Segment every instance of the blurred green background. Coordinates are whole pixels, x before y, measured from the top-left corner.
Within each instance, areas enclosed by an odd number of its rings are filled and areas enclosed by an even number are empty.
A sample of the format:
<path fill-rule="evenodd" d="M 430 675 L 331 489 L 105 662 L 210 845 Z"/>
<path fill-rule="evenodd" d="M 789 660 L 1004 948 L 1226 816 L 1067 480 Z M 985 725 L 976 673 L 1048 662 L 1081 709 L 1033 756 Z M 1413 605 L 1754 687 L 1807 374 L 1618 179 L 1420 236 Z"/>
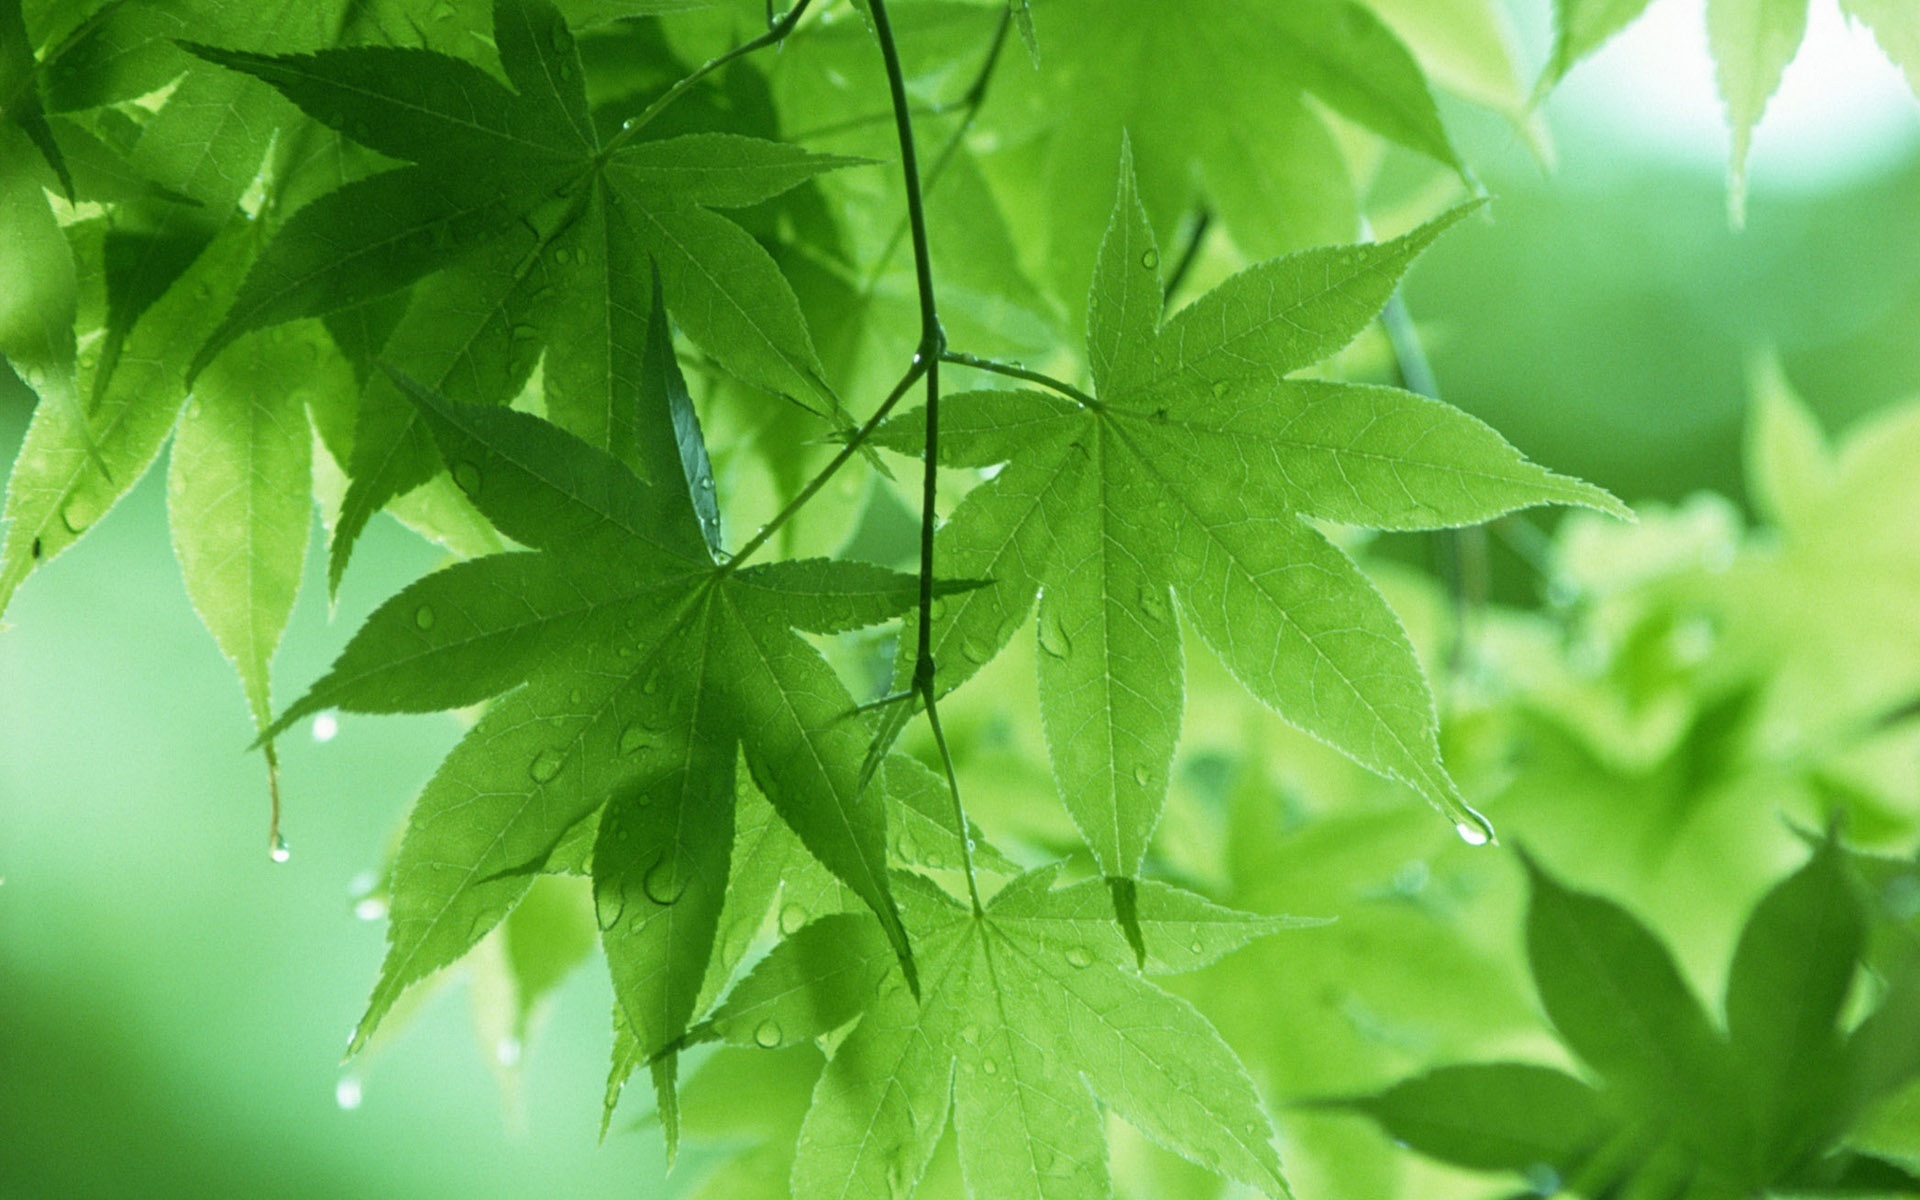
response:
<path fill-rule="evenodd" d="M 265 780 L 232 675 L 189 609 L 166 540 L 163 479 L 157 470 L 73 553 L 37 574 L 8 613 L 0 659 L 0 1197 L 669 1195 L 697 1181 L 698 1158 L 684 1159 L 663 1189 L 658 1135 L 617 1133 L 595 1148 L 610 995 L 600 971 L 582 971 L 563 988 L 525 1061 L 518 1105 L 508 1105 L 475 1041 L 462 992 L 445 991 L 364 1072 L 362 1104 L 349 1111 L 336 1104 L 337 1060 L 381 955 L 382 926 L 353 919 L 350 882 L 377 861 L 391 826 L 460 730 L 453 718 L 344 718 L 325 744 L 303 727 L 283 744 L 290 863 L 267 860 Z M 1540 462 L 1599 482 L 1632 501 L 1676 499 L 1704 487 L 1740 496 L 1738 439 L 1749 351 L 1771 344 L 1830 432 L 1920 389 L 1920 153 L 1913 107 L 1873 116 L 1880 140 L 1838 168 L 1809 167 L 1761 131 L 1746 231 L 1729 230 L 1719 148 L 1652 136 L 1616 98 L 1666 80 L 1627 43 L 1582 68 L 1550 108 L 1561 167 L 1545 176 L 1510 132 L 1481 113 L 1448 112 L 1496 202 L 1493 221 L 1471 223 L 1430 254 L 1407 289 L 1449 400 L 1484 416 Z M 376 523 L 330 614 L 316 554 L 277 669 L 284 699 L 315 677 L 375 603 L 437 562 L 437 554 L 394 524 Z M 24 432 L 31 398 L 9 377 L 0 382 L 0 456 L 10 461 Z M 1708 65 L 1695 61 L 1690 87 L 1712 93 Z M 1865 115 L 1822 116 L 1851 137 Z"/>

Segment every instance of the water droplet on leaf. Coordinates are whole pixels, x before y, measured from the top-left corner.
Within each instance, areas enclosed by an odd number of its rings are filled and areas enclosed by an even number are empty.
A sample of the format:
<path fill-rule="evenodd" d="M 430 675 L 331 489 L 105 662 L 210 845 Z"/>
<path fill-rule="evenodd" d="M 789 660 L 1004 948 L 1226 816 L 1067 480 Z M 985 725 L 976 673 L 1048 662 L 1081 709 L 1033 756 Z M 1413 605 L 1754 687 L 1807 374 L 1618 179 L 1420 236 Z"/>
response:
<path fill-rule="evenodd" d="M 782 935 L 791 935 L 807 923 L 808 915 L 804 907 L 790 903 L 782 907 L 779 916 L 779 925 Z"/>
<path fill-rule="evenodd" d="M 1071 651 L 1071 640 L 1056 613 L 1051 610 L 1041 616 L 1038 627 L 1038 638 L 1041 649 L 1049 655 L 1057 659 L 1064 659 Z"/>
<path fill-rule="evenodd" d="M 670 852 L 663 853 L 648 870 L 643 879 L 643 889 L 650 900 L 663 907 L 671 906 L 683 895 L 690 879 L 681 871 L 678 856 Z"/>
<path fill-rule="evenodd" d="M 416 626 L 422 630 L 430 630 L 435 626 L 436 614 L 431 606 L 423 604 L 417 608 L 414 617 Z"/>
<path fill-rule="evenodd" d="M 70 532 L 77 535 L 84 532 L 102 516 L 103 507 L 97 498 L 87 493 L 82 493 L 69 498 L 61 509 L 61 519 Z"/>
<path fill-rule="evenodd" d="M 636 723 L 627 726 L 620 736 L 618 744 L 619 751 L 623 756 L 638 753 L 652 745 L 650 735 L 644 727 Z"/>
<path fill-rule="evenodd" d="M 1148 248 L 1140 255 L 1140 261 L 1143 268 L 1150 270 L 1156 270 L 1160 260 L 1157 249 Z"/>
<path fill-rule="evenodd" d="M 782 1040 L 782 1032 L 780 1026 L 772 1020 L 765 1020 L 758 1025 L 754 1032 L 754 1039 L 757 1045 L 763 1048 L 771 1049 L 779 1045 Z"/>
<path fill-rule="evenodd" d="M 1068 948 L 1064 956 L 1069 964 L 1077 968 L 1087 968 L 1092 964 L 1093 960 L 1091 953 L 1085 948 L 1080 946 Z"/>
<path fill-rule="evenodd" d="M 551 781 L 558 775 L 564 764 L 564 757 L 560 752 L 550 749 L 540 751 L 529 764 L 528 774 L 535 782 L 543 784 Z"/>
<path fill-rule="evenodd" d="M 453 467 L 452 475 L 457 487 L 470 498 L 476 498 L 480 494 L 482 479 L 478 466 L 472 463 L 462 462 Z"/>

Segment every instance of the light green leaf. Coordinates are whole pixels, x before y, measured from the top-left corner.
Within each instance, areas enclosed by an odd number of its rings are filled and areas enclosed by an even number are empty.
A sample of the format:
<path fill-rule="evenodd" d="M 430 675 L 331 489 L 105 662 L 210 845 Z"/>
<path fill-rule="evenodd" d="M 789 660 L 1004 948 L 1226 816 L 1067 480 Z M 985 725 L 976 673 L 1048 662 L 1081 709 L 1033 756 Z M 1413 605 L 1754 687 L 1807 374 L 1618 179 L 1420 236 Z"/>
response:
<path fill-rule="evenodd" d="M 1051 892 L 1054 868 L 1016 878 L 980 913 L 970 913 L 924 883 L 902 876 L 900 894 L 923 959 L 924 996 L 918 1005 L 900 988 L 885 992 L 840 1047 L 818 1085 L 802 1131 L 793 1177 L 794 1194 L 880 1198 L 898 1195 L 917 1183 L 945 1124 L 950 1091 L 963 1176 L 972 1195 L 1001 1197 L 1107 1197 L 1111 1192 L 1094 1097 L 1158 1140 L 1208 1168 L 1277 1196 L 1288 1195 L 1254 1089 L 1216 1033 L 1194 1010 L 1131 973 L 1132 954 L 1111 920 L 1089 920 L 1084 891 Z"/>
<path fill-rule="evenodd" d="M 1174 315 L 1160 333 L 1150 370 L 1128 380 L 1109 398 L 1144 403 L 1142 397 L 1176 385 L 1198 392 L 1245 380 L 1274 380 L 1321 359 L 1346 345 L 1376 316 L 1416 257 L 1445 231 L 1480 207 L 1478 203 L 1461 206 L 1396 240 L 1372 245 L 1324 247 L 1258 264 L 1237 275 Z"/>
<path fill-rule="evenodd" d="M 1777 357 L 1770 355 L 1752 361 L 1748 369 L 1750 402 L 1745 443 L 1746 476 L 1757 505 L 1767 518 L 1784 528 L 1795 529 L 1817 515 L 1819 507 L 1836 484 L 1836 465 L 1816 418 L 1794 390 Z"/>
<path fill-rule="evenodd" d="M 1759 122 L 1768 101 L 1778 87 L 1786 66 L 1796 54 L 1806 31 L 1808 0 L 1707 0 L 1707 22 L 1709 42 L 1733 140 L 1729 179 L 1729 211 L 1736 227 L 1744 223 L 1747 165 L 1753 127 Z"/>
<path fill-rule="evenodd" d="M 1869 26 L 1882 49 L 1904 72 L 1912 88 L 1920 94 L 1920 12 L 1899 0 L 1841 0 L 1841 6 L 1845 12 Z"/>
<path fill-rule="evenodd" d="M 1574 65 L 1594 52 L 1641 15 L 1651 0 L 1555 0 L 1555 44 L 1549 63 L 1536 87 L 1535 96 L 1536 103 L 1561 80 Z"/>
<path fill-rule="evenodd" d="M 136 325 L 126 345 L 122 366 L 83 422 L 76 407 L 53 403 L 38 406 L 9 479 L 4 556 L 0 556 L 0 610 L 29 573 L 79 540 L 138 481 L 170 433 L 186 397 L 183 379 L 187 359 L 217 318 L 196 295 L 198 287 L 232 287 L 250 241 L 244 228 L 231 227 Z M 83 394 L 90 382 L 83 373 L 80 383 Z"/>
<path fill-rule="evenodd" d="M 1396 390 L 1288 379 L 1288 374 L 1343 346 L 1376 314 L 1418 252 L 1477 206 L 1463 206 L 1391 243 L 1313 250 L 1248 268 L 1157 328 L 1157 254 L 1131 188 L 1123 185 L 1093 285 L 1089 347 L 1101 394 L 1078 403 L 1018 393 L 953 396 L 954 422 L 943 421 L 943 460 L 968 466 L 1009 459 L 1000 474 L 968 494 L 935 543 L 942 564 L 994 581 L 938 617 L 935 654 L 941 684 L 964 679 L 999 648 L 1038 591 L 1039 682 L 1046 738 L 1058 788 L 1105 874 L 1125 878 L 1137 872 L 1159 817 L 1181 721 L 1183 671 L 1172 597 L 1231 670 L 1259 699 L 1368 767 L 1414 786 L 1476 843 L 1492 832 L 1464 802 L 1441 764 L 1433 706 L 1419 664 L 1398 620 L 1351 562 L 1301 519 L 1307 514 L 1395 529 L 1473 523 L 1527 504 L 1561 501 L 1626 514 L 1606 492 L 1534 467 L 1480 422 L 1440 403 Z M 923 413 L 906 413 L 880 430 L 881 444 L 918 450 Z"/>
<path fill-rule="evenodd" d="M 270 720 L 269 666 L 293 607 L 303 571 L 312 521 L 310 478 L 312 439 L 304 405 L 310 392 L 351 385 L 343 365 L 332 359 L 333 370 L 323 370 L 324 333 L 316 327 L 301 327 L 236 343 L 201 376 L 177 428 L 168 477 L 169 524 L 189 598 L 218 645 L 238 671 L 257 728 L 264 731 Z"/>

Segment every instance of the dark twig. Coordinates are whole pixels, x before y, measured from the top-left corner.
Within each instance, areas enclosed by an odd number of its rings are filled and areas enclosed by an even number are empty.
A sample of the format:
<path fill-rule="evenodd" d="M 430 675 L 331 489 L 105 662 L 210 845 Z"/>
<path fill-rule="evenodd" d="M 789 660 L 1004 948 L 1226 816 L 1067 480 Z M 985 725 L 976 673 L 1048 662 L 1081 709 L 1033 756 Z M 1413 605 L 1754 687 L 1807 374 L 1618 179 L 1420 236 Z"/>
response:
<path fill-rule="evenodd" d="M 868 0 L 886 71 L 900 146 L 909 230 L 912 238 L 922 330 L 912 365 L 924 372 L 927 384 L 919 575 L 918 634 L 912 682 L 924 706 L 948 782 L 970 899 L 976 915 L 983 909 L 967 834 L 969 828 L 949 747 L 938 716 L 936 678 L 931 638 L 939 428 L 939 362 L 947 347 L 938 313 L 919 164 L 901 62 L 884 0 Z"/>

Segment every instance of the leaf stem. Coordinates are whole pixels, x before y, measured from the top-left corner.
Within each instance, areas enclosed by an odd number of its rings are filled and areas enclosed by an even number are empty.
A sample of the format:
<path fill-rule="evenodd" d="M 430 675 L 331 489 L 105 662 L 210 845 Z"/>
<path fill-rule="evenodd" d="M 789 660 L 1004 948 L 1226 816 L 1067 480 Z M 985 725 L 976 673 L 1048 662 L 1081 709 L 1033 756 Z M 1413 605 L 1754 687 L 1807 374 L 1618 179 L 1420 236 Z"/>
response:
<path fill-rule="evenodd" d="M 597 155 L 597 160 L 603 162 L 702 79 L 737 59 L 784 40 L 793 30 L 813 0 L 797 0 L 791 8 L 777 18 L 772 17 L 771 0 L 768 1 L 769 23 L 765 32 L 709 60 L 680 80 L 643 110 L 639 115 L 624 122 L 619 132 Z"/>
<path fill-rule="evenodd" d="M 1098 410 L 1102 407 L 1099 401 L 1084 391 L 1054 377 L 1014 364 L 997 361 L 959 352 L 945 352 L 941 357 L 946 362 L 1037 384 L 1070 398 L 1091 410 Z"/>

